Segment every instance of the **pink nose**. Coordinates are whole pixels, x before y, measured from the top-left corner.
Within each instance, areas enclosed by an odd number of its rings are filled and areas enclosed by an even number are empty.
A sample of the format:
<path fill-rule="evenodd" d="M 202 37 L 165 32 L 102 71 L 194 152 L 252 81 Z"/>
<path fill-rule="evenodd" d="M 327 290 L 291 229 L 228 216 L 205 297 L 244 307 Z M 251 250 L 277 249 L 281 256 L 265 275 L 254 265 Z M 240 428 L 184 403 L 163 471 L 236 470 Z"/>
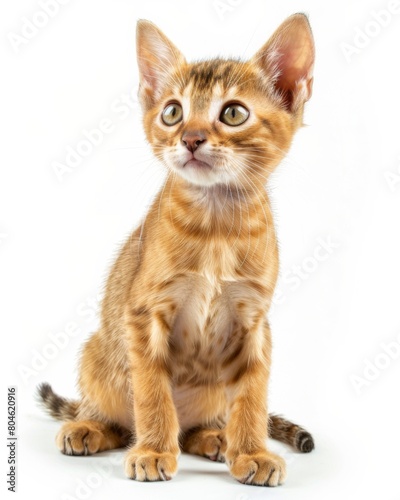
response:
<path fill-rule="evenodd" d="M 200 132 L 185 132 L 182 137 L 182 141 L 188 150 L 193 153 L 201 144 L 205 142 L 206 139 L 204 134 Z"/>

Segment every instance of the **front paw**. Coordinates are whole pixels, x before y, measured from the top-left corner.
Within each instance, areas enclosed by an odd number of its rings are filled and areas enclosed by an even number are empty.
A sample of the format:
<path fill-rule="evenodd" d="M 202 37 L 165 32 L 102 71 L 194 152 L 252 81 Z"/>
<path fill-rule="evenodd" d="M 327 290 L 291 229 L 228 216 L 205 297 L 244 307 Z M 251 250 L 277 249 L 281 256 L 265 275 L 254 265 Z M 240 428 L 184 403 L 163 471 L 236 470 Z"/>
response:
<path fill-rule="evenodd" d="M 133 448 L 128 451 L 125 460 L 125 472 L 128 477 L 139 481 L 166 481 L 171 479 L 177 473 L 177 456 L 171 453 L 158 453 L 150 450 L 146 450 Z"/>
<path fill-rule="evenodd" d="M 263 486 L 276 486 L 283 483 L 286 477 L 286 468 L 284 460 L 279 456 L 267 451 L 263 451 L 255 454 L 238 454 L 229 460 L 228 463 L 232 476 L 242 483 L 247 484 Z"/>

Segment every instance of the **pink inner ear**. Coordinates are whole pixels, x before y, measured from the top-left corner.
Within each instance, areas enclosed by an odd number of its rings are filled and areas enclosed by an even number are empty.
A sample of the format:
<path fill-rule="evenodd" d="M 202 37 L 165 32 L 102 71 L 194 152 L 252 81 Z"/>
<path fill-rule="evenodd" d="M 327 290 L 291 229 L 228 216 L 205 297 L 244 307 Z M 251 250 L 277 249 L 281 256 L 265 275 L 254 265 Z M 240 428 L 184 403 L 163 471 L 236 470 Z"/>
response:
<path fill-rule="evenodd" d="M 138 47 L 138 61 L 141 77 L 141 83 L 146 92 L 151 94 L 157 92 L 161 85 L 163 79 L 168 71 L 170 65 L 169 61 L 164 61 L 161 57 L 157 57 L 157 51 L 152 51 L 147 47 Z"/>
<path fill-rule="evenodd" d="M 149 61 L 145 56 L 139 56 L 138 58 L 141 71 L 142 81 L 145 87 L 154 91 L 157 89 L 158 78 L 158 74 L 156 68 L 157 63 L 155 61 L 152 65 Z"/>
<path fill-rule="evenodd" d="M 312 81 L 312 75 L 315 56 L 313 36 L 307 18 L 301 14 L 295 14 L 289 18 L 279 27 L 271 38 L 257 54 L 255 59 L 259 65 L 261 64 L 268 74 L 274 78 L 274 84 L 286 108 L 291 111 L 295 110 L 311 97 Z"/>
<path fill-rule="evenodd" d="M 292 32 L 282 40 L 278 40 L 276 46 L 278 53 L 275 60 L 279 74 L 276 84 L 284 100 L 285 104 L 288 108 L 292 108 L 298 92 L 300 91 L 299 85 L 304 95 L 304 101 L 308 100 L 311 96 L 312 72 L 314 61 L 314 49 L 311 38 L 302 30 L 294 33 Z"/>
<path fill-rule="evenodd" d="M 166 78 L 172 67 L 182 63 L 184 59 L 181 53 L 155 25 L 148 21 L 139 21 L 137 32 L 137 52 L 138 62 L 141 79 L 141 91 L 143 96 L 153 99 L 157 94 L 164 83 Z"/>

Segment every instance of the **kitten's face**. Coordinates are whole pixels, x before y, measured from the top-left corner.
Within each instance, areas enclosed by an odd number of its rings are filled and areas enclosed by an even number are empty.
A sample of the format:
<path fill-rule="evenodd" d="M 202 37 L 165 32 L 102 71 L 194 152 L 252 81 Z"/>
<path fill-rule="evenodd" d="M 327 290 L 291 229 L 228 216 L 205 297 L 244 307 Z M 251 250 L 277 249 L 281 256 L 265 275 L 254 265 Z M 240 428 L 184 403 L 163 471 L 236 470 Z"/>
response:
<path fill-rule="evenodd" d="M 258 178 L 265 178 L 268 172 L 273 169 L 289 146 L 293 130 L 290 114 L 282 109 L 268 97 L 262 80 L 255 69 L 248 63 L 216 60 L 197 64 L 181 66 L 167 81 L 165 88 L 155 107 L 148 111 L 145 118 L 145 126 L 149 140 L 156 154 L 173 171 L 191 183 L 203 186 L 211 186 L 217 184 L 227 184 L 233 186 L 251 185 Z"/>
<path fill-rule="evenodd" d="M 249 62 L 217 59 L 188 65 L 181 54 L 155 26 L 146 22 L 138 31 L 138 50 L 141 73 L 141 97 L 144 110 L 144 126 L 149 141 L 156 155 L 172 171 L 192 184 L 206 187 L 219 184 L 250 189 L 265 182 L 266 177 L 280 161 L 289 147 L 293 134 L 301 123 L 302 108 L 311 91 L 311 70 L 313 59 L 313 48 L 310 30 L 304 16 L 300 16 L 300 32 L 297 25 L 295 31 L 303 44 L 300 49 L 304 54 L 304 47 L 310 47 L 309 54 L 304 60 L 301 68 L 291 66 L 288 70 L 289 82 L 282 68 L 282 64 L 291 64 L 293 58 L 298 66 L 298 56 L 290 49 L 279 68 L 272 55 L 279 53 L 275 37 Z M 286 35 L 283 43 L 289 44 Z"/>

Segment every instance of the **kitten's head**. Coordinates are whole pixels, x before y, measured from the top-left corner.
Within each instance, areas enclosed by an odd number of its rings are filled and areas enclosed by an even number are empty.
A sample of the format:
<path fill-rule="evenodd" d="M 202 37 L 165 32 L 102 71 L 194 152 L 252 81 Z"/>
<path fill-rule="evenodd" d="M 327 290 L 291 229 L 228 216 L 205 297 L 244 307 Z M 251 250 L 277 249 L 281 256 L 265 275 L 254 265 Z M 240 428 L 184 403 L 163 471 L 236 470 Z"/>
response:
<path fill-rule="evenodd" d="M 203 62 L 187 63 L 183 55 L 155 25 L 147 21 L 139 21 L 137 32 L 137 48 L 140 77 L 139 95 L 144 113 L 144 124 L 146 135 L 157 157 L 173 171 L 190 183 L 202 186 L 221 184 L 251 188 L 265 182 L 266 177 L 280 161 L 289 147 L 294 133 L 301 124 L 304 104 L 311 96 L 314 55 L 314 45 L 311 31 L 307 18 L 301 14 L 296 14 L 287 19 L 277 30 L 266 44 L 248 61 L 215 59 Z"/>

